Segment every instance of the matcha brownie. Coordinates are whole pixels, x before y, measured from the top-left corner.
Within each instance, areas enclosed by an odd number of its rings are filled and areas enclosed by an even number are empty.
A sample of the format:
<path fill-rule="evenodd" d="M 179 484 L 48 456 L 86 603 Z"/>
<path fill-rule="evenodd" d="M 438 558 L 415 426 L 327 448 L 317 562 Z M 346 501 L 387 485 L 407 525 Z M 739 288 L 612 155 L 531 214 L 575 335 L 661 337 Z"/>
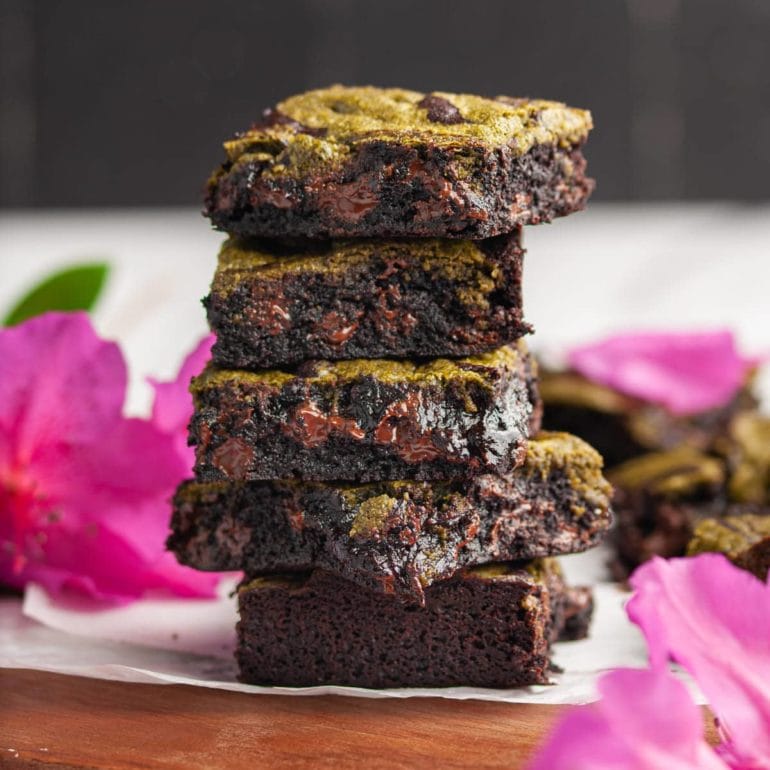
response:
<path fill-rule="evenodd" d="M 387 360 L 307 361 L 295 371 L 267 370 L 252 372 L 218 369 L 211 365 L 191 384 L 196 408 L 190 425 L 190 440 L 196 447 L 195 477 L 200 481 L 284 479 L 366 481 L 457 477 L 486 472 L 507 473 L 525 459 L 527 437 L 539 428 L 535 377 L 526 348 L 523 342 L 469 359 L 435 359 L 426 363 Z"/>
<path fill-rule="evenodd" d="M 411 601 L 424 602 L 425 589 L 436 581 L 446 579 L 463 567 L 496 561 L 507 561 L 583 551 L 601 542 L 610 523 L 609 500 L 611 490 L 601 473 L 601 457 L 583 441 L 565 434 L 543 434 L 530 440 L 524 464 L 504 477 L 483 474 L 466 481 L 394 481 L 355 486 L 300 482 L 203 483 L 187 482 L 176 493 L 169 546 L 181 563 L 202 570 L 242 570 L 251 575 L 322 568 L 376 591 L 395 594 Z"/>
<path fill-rule="evenodd" d="M 662 406 L 631 397 L 592 381 L 573 371 L 549 371 L 542 366 L 539 377 L 539 387 L 544 406 L 543 424 L 545 428 L 569 431 L 585 439 L 603 455 L 607 469 L 650 451 L 665 451 L 685 445 L 700 451 L 711 451 L 720 445 L 734 415 L 754 408 L 757 403 L 751 389 L 751 377 L 730 401 L 720 407 L 687 416 L 674 415 Z"/>
<path fill-rule="evenodd" d="M 688 447 L 682 446 L 666 452 L 650 453 L 628 461 L 609 473 L 609 478 L 615 488 L 613 507 L 617 525 L 611 536 L 617 556 L 611 566 L 617 579 L 623 579 L 640 564 L 656 555 L 668 558 L 684 555 L 696 524 L 702 518 L 723 515 L 728 504 L 726 494 L 726 469 L 723 461 Z"/>
<path fill-rule="evenodd" d="M 497 564 L 465 571 L 455 578 L 435 584 L 426 591 L 426 607 L 408 606 L 323 571 L 264 577 L 245 582 L 240 589 L 237 655 L 241 681 L 255 684 L 298 687 L 331 684 L 376 688 L 462 686 L 505 688 L 548 682 L 550 641 L 558 634 L 553 611 L 565 601 L 565 587 L 558 569 L 548 560 L 528 565 Z"/>
<path fill-rule="evenodd" d="M 696 526 L 693 538 L 688 545 L 687 554 L 692 555 L 709 552 L 722 553 L 738 566 L 754 574 L 761 580 L 766 581 L 770 567 L 770 508 L 766 507 L 760 512 L 737 515 L 729 515 L 719 519 L 706 519 Z"/>
<path fill-rule="evenodd" d="M 206 306 L 211 327 L 218 337 L 212 353 L 219 366 L 247 369 L 294 365 L 305 359 L 398 358 L 476 355 L 514 341 L 531 330 L 522 313 L 522 256 L 518 228 L 510 234 L 480 241 L 436 239 L 382 241 L 366 239 L 304 243 L 300 246 L 282 247 L 275 242 L 240 242 L 232 238 L 224 244 Z"/>
<path fill-rule="evenodd" d="M 550 101 L 440 93 L 423 94 L 407 90 L 336 86 L 293 96 L 269 110 L 251 128 L 225 144 L 226 161 L 208 181 L 205 211 L 217 228 L 244 237 L 452 237 L 477 240 L 507 232 L 522 224 L 535 224 L 582 209 L 593 187 L 580 149 L 592 127 L 590 113 Z"/>

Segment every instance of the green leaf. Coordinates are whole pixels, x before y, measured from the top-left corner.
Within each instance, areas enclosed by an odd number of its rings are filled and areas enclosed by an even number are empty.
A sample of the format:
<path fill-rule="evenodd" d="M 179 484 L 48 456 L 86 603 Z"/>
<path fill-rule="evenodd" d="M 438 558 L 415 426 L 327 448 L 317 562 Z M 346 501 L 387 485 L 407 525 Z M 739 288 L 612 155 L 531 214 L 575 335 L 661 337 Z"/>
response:
<path fill-rule="evenodd" d="M 102 290 L 110 269 L 106 263 L 90 263 L 70 267 L 52 274 L 34 287 L 19 300 L 3 321 L 3 326 L 12 326 L 48 311 L 59 311 L 92 310 Z"/>

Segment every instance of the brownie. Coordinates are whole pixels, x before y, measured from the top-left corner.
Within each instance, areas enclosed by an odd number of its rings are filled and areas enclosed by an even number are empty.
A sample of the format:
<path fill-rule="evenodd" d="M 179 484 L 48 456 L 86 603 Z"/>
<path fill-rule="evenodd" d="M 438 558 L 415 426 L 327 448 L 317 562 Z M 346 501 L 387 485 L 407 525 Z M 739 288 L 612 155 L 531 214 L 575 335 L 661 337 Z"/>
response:
<path fill-rule="evenodd" d="M 711 516 L 723 515 L 728 504 L 726 493 L 726 468 L 721 460 L 685 446 L 674 450 L 647 454 L 626 462 L 609 473 L 609 478 L 615 488 L 613 503 L 616 525 L 611 537 L 615 550 L 615 559 L 611 566 L 616 579 L 623 579 L 640 564 L 656 555 L 668 558 L 684 555 L 698 520 Z"/>
<path fill-rule="evenodd" d="M 580 150 L 592 126 L 590 113 L 550 101 L 440 93 L 423 94 L 408 90 L 336 86 L 293 96 L 267 111 L 251 128 L 225 144 L 226 160 L 208 181 L 204 212 L 217 228 L 242 237 L 452 237 L 475 240 L 508 232 L 523 224 L 535 224 L 582 209 L 593 188 Z"/>
<path fill-rule="evenodd" d="M 564 430 L 584 438 L 603 455 L 606 467 L 610 468 L 650 451 L 663 451 L 686 445 L 701 451 L 712 451 L 720 445 L 731 421 L 736 414 L 756 407 L 757 402 L 752 392 L 750 379 L 726 405 L 687 416 L 674 415 L 662 406 L 631 397 L 594 382 L 573 371 L 550 371 L 541 366 L 539 377 L 539 388 L 544 407 L 543 426 L 547 429 Z"/>
<path fill-rule="evenodd" d="M 564 591 L 562 601 L 556 605 L 554 613 L 554 624 L 558 632 L 558 641 L 574 641 L 586 638 L 588 636 L 594 609 L 593 593 L 591 588 L 586 586 L 578 586 L 574 587 L 568 586 Z"/>
<path fill-rule="evenodd" d="M 688 545 L 687 554 L 692 555 L 709 552 L 721 552 L 736 565 L 752 573 L 764 582 L 767 578 L 770 565 L 770 507 L 765 506 L 760 513 L 745 513 L 741 515 L 729 515 L 719 519 L 707 519 L 699 522 L 695 529 L 693 538 Z"/>
<path fill-rule="evenodd" d="M 498 564 L 472 569 L 427 588 L 425 607 L 403 604 L 326 572 L 318 571 L 257 578 L 244 583 L 240 589 L 237 655 L 241 681 L 254 684 L 297 687 L 330 684 L 377 688 L 464 686 L 507 688 L 548 682 L 550 640 L 557 634 L 552 607 L 564 601 L 564 584 L 559 572 L 546 561 L 528 565 Z"/>
<path fill-rule="evenodd" d="M 448 478 L 488 472 L 505 474 L 525 460 L 527 437 L 538 429 L 536 379 L 524 342 L 468 359 L 435 359 L 426 363 L 387 360 L 307 361 L 295 371 L 269 370 L 250 372 L 218 369 L 211 365 L 191 385 L 196 408 L 190 426 L 190 442 L 196 446 L 196 478 L 201 481 L 290 479 L 360 481 Z"/>
<path fill-rule="evenodd" d="M 436 239 L 382 241 L 369 239 L 311 242 L 289 247 L 273 242 L 240 242 L 232 238 L 224 244 L 209 296 L 204 300 L 210 325 L 217 337 L 213 350 L 214 362 L 223 367 L 249 369 L 292 366 L 306 359 L 397 358 L 430 358 L 474 355 L 508 344 L 531 331 L 522 314 L 522 252 L 519 228 L 509 234 L 480 241 Z"/>
<path fill-rule="evenodd" d="M 411 601 L 423 602 L 428 585 L 450 577 L 459 569 L 488 562 L 518 560 L 583 551 L 601 542 L 610 524 L 609 498 L 612 490 L 601 474 L 601 457 L 583 441 L 565 434 L 545 434 L 530 440 L 524 464 L 506 476 L 482 475 L 466 481 L 395 481 L 356 486 L 301 482 L 248 482 L 184 483 L 175 496 L 169 547 L 183 564 L 202 570 L 242 570 L 251 575 L 322 568 L 373 590 L 397 595 Z"/>
<path fill-rule="evenodd" d="M 732 418 L 726 437 L 722 440 L 721 448 L 726 456 L 730 473 L 729 488 L 729 495 L 731 499 L 741 503 L 761 505 L 770 505 L 770 418 L 757 412 L 747 411 L 736 415 Z"/>

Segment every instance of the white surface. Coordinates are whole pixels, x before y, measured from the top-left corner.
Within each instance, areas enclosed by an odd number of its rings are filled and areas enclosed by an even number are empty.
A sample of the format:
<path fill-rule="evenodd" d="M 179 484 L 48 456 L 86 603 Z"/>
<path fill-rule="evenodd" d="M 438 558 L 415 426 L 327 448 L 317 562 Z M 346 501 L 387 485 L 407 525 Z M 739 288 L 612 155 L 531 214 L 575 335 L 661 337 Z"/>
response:
<path fill-rule="evenodd" d="M 532 347 L 553 349 L 612 331 L 644 327 L 689 328 L 728 326 L 737 331 L 747 353 L 770 352 L 770 208 L 716 205 L 592 206 L 588 212 L 526 231 L 527 258 L 525 287 L 527 315 L 538 331 Z M 0 314 L 31 284 L 55 267 L 87 259 L 106 259 L 113 267 L 111 282 L 95 317 L 100 333 L 120 341 L 133 371 L 129 409 L 141 412 L 147 404 L 146 376 L 172 377 L 182 357 L 207 330 L 199 299 L 207 292 L 221 235 L 211 231 L 200 216 L 190 211 L 0 214 Z M 42 591 L 29 591 L 23 617 L 19 601 L 0 602 L 0 666 L 26 667 L 130 681 L 181 682 L 249 692 L 280 692 L 280 688 L 258 688 L 235 683 L 231 654 L 235 608 L 227 595 L 214 602 L 148 600 L 131 607 L 86 615 L 51 604 Z M 293 693 L 342 692 L 370 697 L 428 695 L 546 703 L 575 703 L 590 700 L 598 673 L 619 665 L 644 666 L 644 643 L 621 609 L 624 597 L 612 584 L 598 584 L 596 590 L 597 612 L 590 640 L 556 646 L 555 661 L 565 669 L 556 686 L 504 692 L 467 689 L 377 692 L 347 688 L 311 688 Z M 600 552 L 563 560 L 573 582 L 599 582 L 604 576 Z M 770 381 L 764 376 L 764 394 Z"/>

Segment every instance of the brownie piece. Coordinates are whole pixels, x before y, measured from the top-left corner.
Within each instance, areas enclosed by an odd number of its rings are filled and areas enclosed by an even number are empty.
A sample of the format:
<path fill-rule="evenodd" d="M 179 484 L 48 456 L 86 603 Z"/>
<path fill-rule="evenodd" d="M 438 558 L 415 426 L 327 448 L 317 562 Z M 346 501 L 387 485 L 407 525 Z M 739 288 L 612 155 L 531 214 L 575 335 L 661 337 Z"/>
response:
<path fill-rule="evenodd" d="M 389 241 L 363 239 L 325 242 L 288 247 L 272 242 L 243 243 L 231 238 L 222 248 L 210 295 L 205 300 L 209 322 L 217 337 L 212 353 L 216 364 L 223 367 L 249 369 L 291 366 L 307 359 L 396 358 L 428 358 L 475 355 L 507 344 L 532 331 L 522 315 L 522 253 L 519 228 L 510 234 L 480 241 L 436 239 Z"/>
<path fill-rule="evenodd" d="M 298 687 L 331 684 L 374 688 L 466 686 L 505 688 L 548 682 L 550 642 L 557 632 L 551 606 L 563 601 L 564 583 L 558 571 L 545 561 L 527 566 L 512 564 L 491 565 L 466 571 L 452 579 L 435 584 L 427 590 L 425 607 L 408 606 L 323 571 L 255 578 L 240 587 L 237 659 L 241 681 L 255 684 Z"/>
<path fill-rule="evenodd" d="M 750 379 L 731 401 L 721 407 L 688 416 L 675 416 L 663 407 L 625 395 L 587 379 L 574 371 L 550 371 L 542 367 L 539 374 L 539 388 L 544 407 L 543 426 L 547 429 L 564 430 L 584 438 L 603 455 L 606 467 L 610 468 L 647 452 L 674 449 L 684 444 L 700 451 L 711 451 L 720 445 L 734 415 L 756 407 L 757 402 L 752 392 Z"/>
<path fill-rule="evenodd" d="M 731 499 L 741 503 L 761 505 L 770 505 L 770 418 L 756 412 L 744 412 L 734 416 L 730 424 L 728 432 L 721 446 L 728 459 L 728 466 L 730 470 L 729 495 Z"/>
<path fill-rule="evenodd" d="M 527 437 L 538 429 L 535 376 L 524 343 L 475 357 L 453 360 L 439 358 L 423 364 L 391 360 L 308 361 L 295 371 L 265 370 L 257 373 L 218 369 L 210 365 L 191 385 L 196 407 L 190 426 L 190 442 L 196 445 L 196 478 L 201 481 L 285 479 L 371 481 L 390 479 L 431 479 L 464 476 L 482 472 L 506 473 L 524 461 Z"/>
<path fill-rule="evenodd" d="M 450 577 L 459 569 L 488 562 L 518 560 L 583 551 L 601 542 L 610 524 L 610 487 L 601 474 L 601 457 L 583 441 L 565 434 L 545 434 L 530 440 L 524 464 L 506 476 L 481 475 L 466 481 L 421 482 L 394 481 L 355 486 L 300 482 L 184 483 L 175 495 L 169 547 L 183 564 L 202 570 L 242 570 L 251 575 L 322 568 L 374 590 L 398 595 L 409 601 L 423 602 L 428 585 Z"/>
<path fill-rule="evenodd" d="M 591 588 L 586 586 L 579 586 L 573 587 L 567 586 L 563 594 L 563 601 L 557 606 L 554 616 L 554 624 L 558 631 L 558 641 L 574 641 L 586 638 L 588 636 L 594 609 L 593 593 Z"/>
<path fill-rule="evenodd" d="M 685 446 L 671 451 L 647 454 L 626 462 L 609 473 L 609 478 L 615 488 L 613 503 L 616 525 L 611 537 L 616 554 L 611 566 L 616 579 L 623 579 L 640 564 L 657 554 L 666 558 L 684 555 L 696 523 L 702 518 L 723 514 L 728 504 L 726 493 L 726 468 L 721 460 Z"/>
<path fill-rule="evenodd" d="M 217 228 L 242 237 L 451 237 L 476 240 L 508 232 L 522 224 L 535 224 L 582 209 L 593 187 L 580 149 L 592 126 L 590 113 L 548 101 L 440 93 L 424 94 L 406 90 L 334 86 L 293 96 L 264 113 L 261 120 L 225 145 L 226 161 L 209 179 L 204 210 Z"/>
<path fill-rule="evenodd" d="M 708 552 L 722 553 L 738 566 L 754 574 L 762 581 L 766 581 L 770 567 L 770 507 L 764 507 L 761 513 L 745 513 L 741 515 L 729 515 L 719 519 L 707 519 L 697 524 L 693 538 L 688 545 L 687 554 L 692 555 Z"/>

